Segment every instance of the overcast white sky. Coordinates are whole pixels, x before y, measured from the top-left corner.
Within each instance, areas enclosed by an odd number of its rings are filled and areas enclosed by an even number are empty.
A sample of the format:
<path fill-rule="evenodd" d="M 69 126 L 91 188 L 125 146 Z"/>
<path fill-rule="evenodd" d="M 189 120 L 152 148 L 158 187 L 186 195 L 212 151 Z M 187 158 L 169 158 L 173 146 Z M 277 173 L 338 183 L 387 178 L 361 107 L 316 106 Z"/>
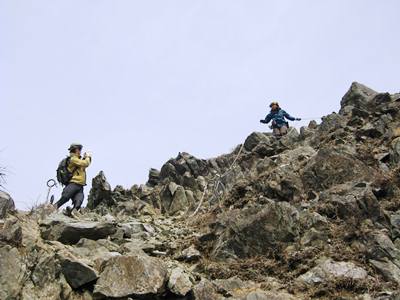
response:
<path fill-rule="evenodd" d="M 13 196 L 19 208 L 26 208 L 34 202 L 44 200 L 46 193 L 45 181 L 55 176 L 55 170 L 71 142 L 78 141 L 94 152 L 94 162 L 88 171 L 90 179 L 102 169 L 113 185 L 121 184 L 128 188 L 135 183 L 145 183 L 149 167 L 160 168 L 165 161 L 184 150 L 204 159 L 228 152 L 253 131 L 269 130 L 258 121 L 268 112 L 268 103 L 277 99 L 287 111 L 297 117 L 318 117 L 338 110 L 340 99 L 353 81 L 359 81 L 379 91 L 399 92 L 400 88 L 400 1 L 392 0 L 313 0 L 272 1 L 262 0 L 143 1 L 123 0 L 63 0 L 0 0 L 0 113 L 2 124 L 0 143 L 0 160 L 9 170 L 6 188 Z"/>

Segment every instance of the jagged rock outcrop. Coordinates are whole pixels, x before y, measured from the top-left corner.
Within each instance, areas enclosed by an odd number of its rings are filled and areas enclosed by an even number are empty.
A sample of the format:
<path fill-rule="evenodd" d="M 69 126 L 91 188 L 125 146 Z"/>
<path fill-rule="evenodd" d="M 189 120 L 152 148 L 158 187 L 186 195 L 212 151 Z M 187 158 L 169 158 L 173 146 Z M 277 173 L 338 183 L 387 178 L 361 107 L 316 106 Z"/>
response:
<path fill-rule="evenodd" d="M 148 183 L 127 188 L 119 186 L 112 189 L 103 172 L 94 178 L 88 206 L 77 219 L 66 217 L 47 205 L 29 213 L 15 211 L 11 198 L 2 194 L 0 225 L 0 299 L 154 299 L 215 300 L 354 299 L 392 300 L 400 297 L 400 139 L 400 94 L 380 93 L 354 82 L 341 101 L 341 111 L 324 116 L 320 124 L 314 121 L 299 131 L 291 127 L 287 136 L 277 139 L 269 133 L 254 132 L 231 153 L 207 160 L 197 158 L 184 152 L 166 162 L 160 170 L 150 169 Z"/>
<path fill-rule="evenodd" d="M 112 192 L 111 185 L 108 183 L 103 171 L 101 171 L 97 176 L 93 178 L 92 183 L 92 188 L 89 195 L 87 204 L 88 208 L 93 209 L 97 207 L 100 203 L 104 205 L 109 206 L 113 204 L 112 196 Z"/>

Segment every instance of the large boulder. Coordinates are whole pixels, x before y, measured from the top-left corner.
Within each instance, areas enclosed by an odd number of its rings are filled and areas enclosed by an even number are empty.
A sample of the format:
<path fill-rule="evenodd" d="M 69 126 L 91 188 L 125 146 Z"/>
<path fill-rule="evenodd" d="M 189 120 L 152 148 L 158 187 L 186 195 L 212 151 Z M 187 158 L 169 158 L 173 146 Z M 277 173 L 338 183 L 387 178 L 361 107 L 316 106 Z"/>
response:
<path fill-rule="evenodd" d="M 167 278 L 167 272 L 166 268 L 162 262 L 156 258 L 150 257 L 142 253 L 134 255 L 114 257 L 107 262 L 95 287 L 94 293 L 103 297 L 118 298 L 131 296 L 136 297 L 150 297 L 161 293 L 164 291 Z"/>
<path fill-rule="evenodd" d="M 193 291 L 193 295 L 195 300 L 220 300 L 222 297 L 218 294 L 217 287 L 211 282 L 203 278 L 199 283 L 194 286 Z"/>
<path fill-rule="evenodd" d="M 76 244 L 81 238 L 85 238 L 95 240 L 106 238 L 114 234 L 117 230 L 116 224 L 108 222 L 84 221 L 86 220 L 79 221 L 60 215 L 53 215 L 41 222 L 40 227 L 42 239 L 58 241 L 65 244 Z"/>
<path fill-rule="evenodd" d="M 340 279 L 357 280 L 361 280 L 367 278 L 368 274 L 367 271 L 351 262 L 337 262 L 327 259 L 306 273 L 300 276 L 298 279 L 299 282 L 308 285 L 313 285 L 330 282 Z"/>
<path fill-rule="evenodd" d="M 358 220 L 369 218 L 375 221 L 381 221 L 384 223 L 388 223 L 378 201 L 371 187 L 363 183 L 357 183 L 350 182 L 350 183 L 334 186 L 331 188 L 320 193 L 319 198 L 320 200 L 317 206 L 320 213 L 329 217 L 337 217 L 343 219 L 355 218 Z"/>
<path fill-rule="evenodd" d="M 286 201 L 290 202 L 300 197 L 303 193 L 303 184 L 299 174 L 304 166 L 315 154 L 315 150 L 308 146 L 302 146 L 292 150 L 288 150 L 274 157 L 274 161 L 268 162 L 268 158 L 264 160 L 265 165 L 260 164 L 256 167 L 259 171 L 265 168 L 267 176 L 264 181 L 266 186 L 263 189 L 266 196 L 272 199 L 277 199 L 281 201 Z"/>
<path fill-rule="evenodd" d="M 20 254 L 17 249 L 7 245 L 0 248 L 0 299 L 17 299 L 22 289 L 23 284 L 27 278 L 28 275 L 26 267 Z"/>
<path fill-rule="evenodd" d="M 167 184 L 161 192 L 160 195 L 162 207 L 162 211 L 169 214 L 169 215 L 173 215 L 181 211 L 187 211 L 193 203 L 193 197 L 188 196 L 188 191 L 185 191 L 184 187 L 180 186 L 173 182 Z"/>
<path fill-rule="evenodd" d="M 5 218 L 8 213 L 15 211 L 15 204 L 13 200 L 10 195 L 2 191 L 0 191 L 0 219 L 1 219 Z"/>
<path fill-rule="evenodd" d="M 113 204 L 112 193 L 111 185 L 108 182 L 105 176 L 103 171 L 100 171 L 98 175 L 92 179 L 92 187 L 89 194 L 87 207 L 91 209 L 95 209 L 98 205 L 102 204 L 107 206 L 111 206 Z"/>
<path fill-rule="evenodd" d="M 14 218 L 9 218 L 11 219 L 7 219 L 2 227 L 0 227 L 0 245 L 3 244 L 7 244 L 15 246 L 20 246 L 22 242 L 22 229 L 18 221 L 18 219 Z"/>
<path fill-rule="evenodd" d="M 398 249 L 384 231 L 373 231 L 367 235 L 366 240 L 366 246 L 367 256 L 372 266 L 380 273 L 381 273 L 386 280 L 395 282 L 400 285 L 400 249 Z"/>
<path fill-rule="evenodd" d="M 218 237 L 214 245 L 212 255 L 220 259 L 229 258 L 245 258 L 271 254 L 278 249 L 280 245 L 292 242 L 299 234 L 299 214 L 295 207 L 286 202 L 270 202 L 263 206 L 256 206 L 241 210 L 233 210 L 226 213 L 221 216 L 220 224 L 216 225 L 214 234 Z"/>
<path fill-rule="evenodd" d="M 74 289 L 80 288 L 81 287 L 96 280 L 98 276 L 97 272 L 84 261 L 77 258 L 71 255 L 66 256 L 62 256 L 60 260 L 61 260 L 61 270 L 63 274 L 70 286 Z"/>
<path fill-rule="evenodd" d="M 400 267 L 395 264 L 387 258 L 380 260 L 372 260 L 374 259 L 369 260 L 370 264 L 386 279 L 384 280 L 390 281 L 396 283 L 400 286 Z"/>
<path fill-rule="evenodd" d="M 171 271 L 168 282 L 168 289 L 174 294 L 179 296 L 183 296 L 187 295 L 192 288 L 192 283 L 188 274 L 184 272 L 183 268 L 177 267 Z"/>
<path fill-rule="evenodd" d="M 400 249 L 398 249 L 386 233 L 385 231 L 380 231 L 376 230 L 368 234 L 366 241 L 367 255 L 370 259 L 379 260 L 389 259 L 390 260 L 400 267 Z"/>
<path fill-rule="evenodd" d="M 342 149 L 328 148 L 323 148 L 317 152 L 317 153 L 308 163 L 304 168 L 301 177 L 305 187 L 317 191 L 321 191 L 335 185 L 344 183 L 356 179 L 360 181 L 370 181 L 375 178 L 376 172 L 360 160 L 350 153 L 347 152 Z"/>
<path fill-rule="evenodd" d="M 268 144 L 272 142 L 272 138 L 271 136 L 264 133 L 258 132 L 253 132 L 252 134 L 247 137 L 244 144 L 244 148 L 249 151 L 253 150 L 255 147 L 261 143 L 265 143 Z"/>

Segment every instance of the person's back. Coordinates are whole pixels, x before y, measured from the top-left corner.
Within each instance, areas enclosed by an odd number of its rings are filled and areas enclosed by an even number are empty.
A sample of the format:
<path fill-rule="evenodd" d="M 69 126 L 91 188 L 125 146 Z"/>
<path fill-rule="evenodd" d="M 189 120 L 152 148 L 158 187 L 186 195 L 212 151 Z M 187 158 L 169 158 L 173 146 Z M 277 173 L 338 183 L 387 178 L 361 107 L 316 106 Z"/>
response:
<path fill-rule="evenodd" d="M 294 121 L 299 121 L 302 119 L 293 117 L 286 112 L 285 110 L 281 109 L 278 103 L 273 101 L 270 105 L 271 110 L 269 114 L 267 115 L 265 119 L 259 121 L 262 123 L 267 124 L 271 121 L 272 121 L 272 127 L 274 135 L 278 137 L 285 135 L 286 135 L 288 130 L 289 124 L 287 120 Z"/>

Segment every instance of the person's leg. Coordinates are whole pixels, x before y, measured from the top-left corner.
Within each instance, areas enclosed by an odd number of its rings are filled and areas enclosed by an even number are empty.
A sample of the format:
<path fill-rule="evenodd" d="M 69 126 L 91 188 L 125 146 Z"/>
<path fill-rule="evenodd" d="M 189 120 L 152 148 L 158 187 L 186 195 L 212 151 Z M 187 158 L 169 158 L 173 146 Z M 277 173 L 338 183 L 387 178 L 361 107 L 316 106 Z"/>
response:
<path fill-rule="evenodd" d="M 273 135 L 276 136 L 280 136 L 280 128 L 276 127 L 274 127 L 273 130 Z"/>
<path fill-rule="evenodd" d="M 288 130 L 287 126 L 285 125 L 283 125 L 280 129 L 280 133 L 282 136 L 287 134 Z"/>
<path fill-rule="evenodd" d="M 76 192 L 76 187 L 73 185 L 75 184 L 68 184 L 63 190 L 60 200 L 55 203 L 55 205 L 57 209 L 59 208 L 67 202 L 74 196 Z"/>
<path fill-rule="evenodd" d="M 77 210 L 79 210 L 80 209 L 83 202 L 84 198 L 83 186 L 80 186 L 80 188 L 78 192 L 74 195 L 73 200 L 74 206 L 73 208 Z"/>

